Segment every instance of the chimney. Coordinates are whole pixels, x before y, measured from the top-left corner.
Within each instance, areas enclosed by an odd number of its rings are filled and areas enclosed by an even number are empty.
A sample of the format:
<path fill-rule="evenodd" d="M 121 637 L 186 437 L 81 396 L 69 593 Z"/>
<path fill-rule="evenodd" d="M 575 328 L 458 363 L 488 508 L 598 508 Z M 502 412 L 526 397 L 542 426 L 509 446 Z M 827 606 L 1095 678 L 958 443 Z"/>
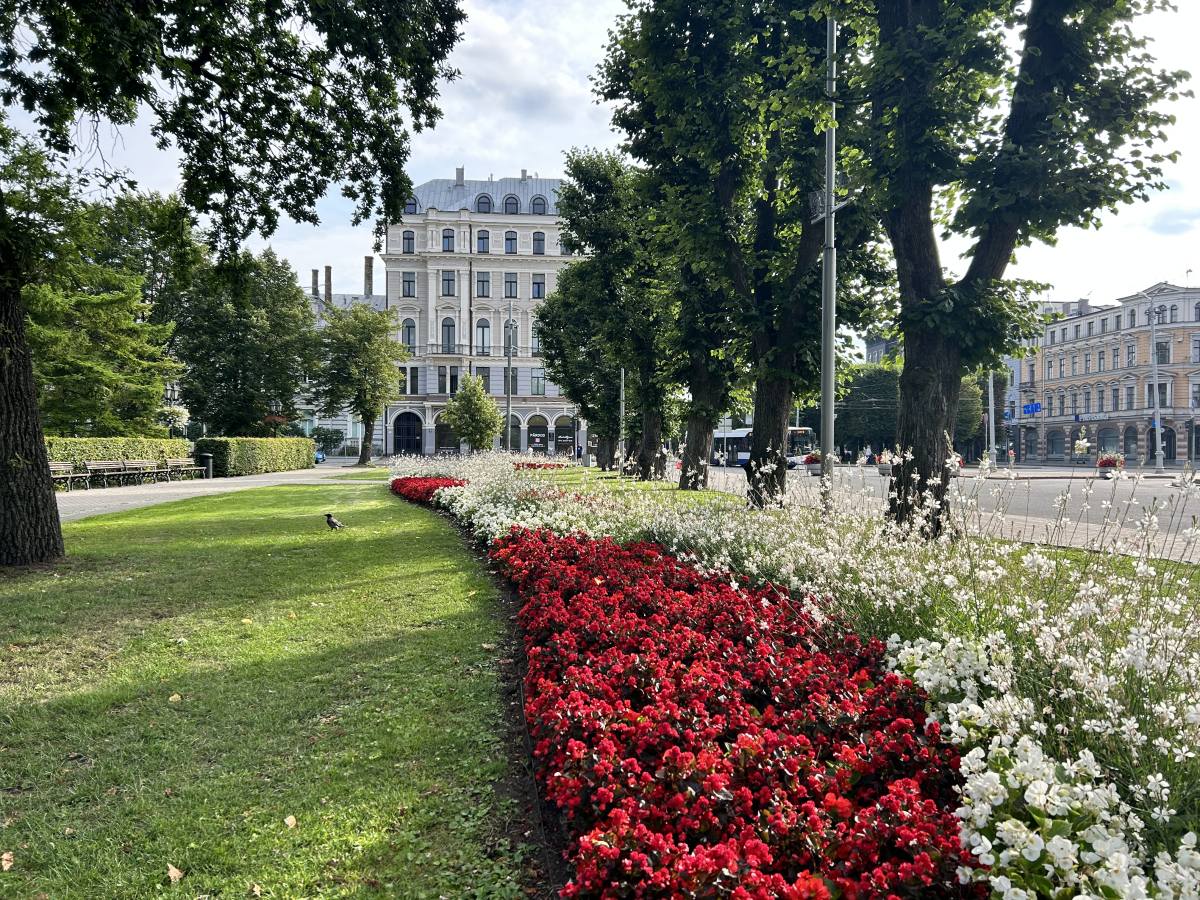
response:
<path fill-rule="evenodd" d="M 1078 302 L 1078 308 L 1080 315 L 1087 315 L 1090 310 L 1090 304 L 1089 299 L 1085 297 L 1080 299 Z"/>
<path fill-rule="evenodd" d="M 328 306 L 332 304 L 332 266 L 325 266 L 325 302 Z"/>
<path fill-rule="evenodd" d="M 521 172 L 520 182 L 525 182 L 527 179 L 527 170 L 523 168 Z"/>
<path fill-rule="evenodd" d="M 366 255 L 364 258 L 364 289 L 365 296 L 370 297 L 373 295 L 373 255 Z"/>
<path fill-rule="evenodd" d="M 465 171 L 464 167 L 456 167 L 456 186 L 460 187 L 464 186 L 464 181 Z"/>
<path fill-rule="evenodd" d="M 319 269 L 314 268 L 312 271 L 312 285 L 311 292 L 313 297 L 319 297 Z"/>

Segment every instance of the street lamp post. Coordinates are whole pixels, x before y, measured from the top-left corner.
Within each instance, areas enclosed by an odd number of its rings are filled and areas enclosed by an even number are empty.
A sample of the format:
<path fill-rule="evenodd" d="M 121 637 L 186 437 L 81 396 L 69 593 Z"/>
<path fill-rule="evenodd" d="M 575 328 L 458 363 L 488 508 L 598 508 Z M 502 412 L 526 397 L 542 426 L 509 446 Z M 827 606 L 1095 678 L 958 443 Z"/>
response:
<path fill-rule="evenodd" d="M 272 400 L 268 403 L 272 419 L 273 436 L 278 437 L 278 423 L 277 418 L 282 409 L 282 405 L 280 401 L 276 400 Z"/>
<path fill-rule="evenodd" d="M 837 259 L 835 221 L 836 130 L 832 120 L 826 130 L 825 188 L 823 210 L 825 221 L 825 240 L 822 276 L 821 423 L 821 463 L 823 476 L 833 476 L 833 460 L 835 407 L 835 368 Z M 831 15 L 827 21 L 827 58 L 826 91 L 831 104 L 831 118 L 836 120 L 836 103 L 832 101 L 836 88 L 836 22 Z M 828 480 L 824 488 L 828 492 Z"/>
<path fill-rule="evenodd" d="M 1150 353 L 1151 357 L 1153 385 L 1151 390 L 1152 398 L 1152 408 L 1154 412 L 1154 428 L 1156 440 L 1156 473 L 1162 473 L 1164 469 L 1163 434 L 1163 425 L 1159 400 L 1159 379 L 1156 328 L 1156 322 L 1158 311 L 1154 306 L 1153 302 L 1143 291 L 1138 291 L 1151 305 L 1149 312 L 1151 335 L 1151 344 Z"/>
<path fill-rule="evenodd" d="M 505 373 L 506 415 L 504 427 L 505 439 L 505 447 L 507 451 L 512 452 L 511 439 L 512 393 L 511 389 L 513 338 L 513 306 L 511 296 L 508 306 L 508 318 L 505 326 L 506 338 L 507 363 Z"/>

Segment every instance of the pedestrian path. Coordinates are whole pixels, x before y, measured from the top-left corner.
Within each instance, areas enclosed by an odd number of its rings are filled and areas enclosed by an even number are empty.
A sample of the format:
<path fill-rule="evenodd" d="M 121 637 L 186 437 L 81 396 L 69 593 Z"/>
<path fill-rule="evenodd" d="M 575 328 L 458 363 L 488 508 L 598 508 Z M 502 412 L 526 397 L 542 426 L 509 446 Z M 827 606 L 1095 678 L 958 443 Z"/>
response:
<path fill-rule="evenodd" d="M 248 476 L 190 480 L 138 485 L 132 485 L 86 490 L 77 487 L 69 492 L 61 491 L 56 494 L 61 522 L 68 522 L 92 516 L 151 506 L 188 498 L 283 484 L 314 484 L 353 471 L 340 467 L 319 466 L 313 469 Z"/>

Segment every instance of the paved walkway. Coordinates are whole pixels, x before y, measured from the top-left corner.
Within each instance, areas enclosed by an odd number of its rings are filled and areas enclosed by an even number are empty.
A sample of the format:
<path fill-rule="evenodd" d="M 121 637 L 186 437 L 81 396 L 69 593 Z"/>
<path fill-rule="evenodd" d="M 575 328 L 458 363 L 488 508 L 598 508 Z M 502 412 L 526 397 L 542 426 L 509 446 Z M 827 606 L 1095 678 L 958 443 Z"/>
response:
<path fill-rule="evenodd" d="M 135 509 L 188 498 L 283 484 L 313 484 L 354 470 L 323 465 L 314 469 L 249 476 L 165 482 L 83 490 L 79 486 L 68 492 L 56 492 L 61 522 L 68 522 L 96 515 Z"/>

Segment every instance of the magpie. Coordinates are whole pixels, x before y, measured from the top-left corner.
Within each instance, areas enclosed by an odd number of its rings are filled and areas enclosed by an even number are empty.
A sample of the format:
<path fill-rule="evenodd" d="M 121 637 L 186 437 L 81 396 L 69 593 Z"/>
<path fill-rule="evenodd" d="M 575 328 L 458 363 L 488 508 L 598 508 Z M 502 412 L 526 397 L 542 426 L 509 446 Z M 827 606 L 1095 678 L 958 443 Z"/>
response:
<path fill-rule="evenodd" d="M 325 514 L 328 526 L 331 530 L 335 530 L 346 527 L 345 524 L 334 518 L 332 514 Z"/>

